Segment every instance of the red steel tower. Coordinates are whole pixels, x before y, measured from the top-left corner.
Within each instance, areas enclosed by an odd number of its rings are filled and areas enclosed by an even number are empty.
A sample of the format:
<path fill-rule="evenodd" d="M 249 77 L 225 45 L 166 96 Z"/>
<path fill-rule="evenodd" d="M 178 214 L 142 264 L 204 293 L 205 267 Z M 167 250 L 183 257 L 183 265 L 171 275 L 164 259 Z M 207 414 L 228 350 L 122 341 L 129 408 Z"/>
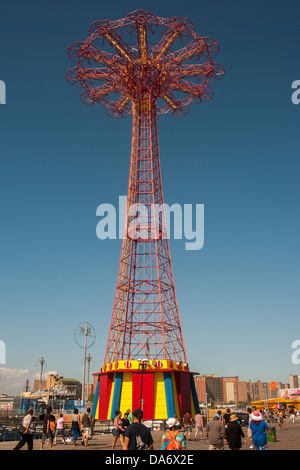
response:
<path fill-rule="evenodd" d="M 104 364 L 97 378 L 98 382 L 93 410 L 94 417 L 108 420 L 121 405 L 125 408 L 143 407 L 145 417 L 151 419 L 179 415 L 187 411 L 183 408 L 195 409 L 197 405 L 193 378 L 188 366 L 178 311 L 166 228 L 160 166 L 157 124 L 157 116 L 170 112 L 174 116 L 181 116 L 189 111 L 189 105 L 194 101 L 201 103 L 210 99 L 213 94 L 210 84 L 212 80 L 222 78 L 224 71 L 222 66 L 213 62 L 212 57 L 218 53 L 218 43 L 210 38 L 198 36 L 192 23 L 186 18 L 160 18 L 146 11 L 138 10 L 117 21 L 102 20 L 94 22 L 89 29 L 89 37 L 83 42 L 78 42 L 69 47 L 69 56 L 77 61 L 76 66 L 67 72 L 67 80 L 73 85 L 82 87 L 81 98 L 84 103 L 91 105 L 104 105 L 107 113 L 115 118 L 133 115 L 132 144 L 126 218 L 117 285 L 109 335 Z"/>

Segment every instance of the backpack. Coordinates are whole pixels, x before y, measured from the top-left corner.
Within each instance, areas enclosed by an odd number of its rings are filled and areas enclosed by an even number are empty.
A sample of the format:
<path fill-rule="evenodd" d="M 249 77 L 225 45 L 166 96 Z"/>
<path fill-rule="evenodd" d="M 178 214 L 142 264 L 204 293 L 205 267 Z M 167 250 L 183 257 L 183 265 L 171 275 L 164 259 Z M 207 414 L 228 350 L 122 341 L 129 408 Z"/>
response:
<path fill-rule="evenodd" d="M 136 446 L 137 450 L 149 450 L 149 446 L 142 440 L 139 434 L 137 427 L 134 425 L 133 424 L 133 428 L 136 435 Z"/>
<path fill-rule="evenodd" d="M 50 421 L 50 426 L 49 427 L 51 432 L 53 432 L 55 429 L 55 421 Z"/>
<path fill-rule="evenodd" d="M 170 433 L 171 432 L 166 432 L 165 435 L 169 440 L 169 442 L 165 449 L 166 450 L 180 450 L 182 449 L 182 445 L 181 442 L 176 441 L 176 437 L 179 435 L 179 431 L 177 431 L 175 435 L 171 436 Z"/>

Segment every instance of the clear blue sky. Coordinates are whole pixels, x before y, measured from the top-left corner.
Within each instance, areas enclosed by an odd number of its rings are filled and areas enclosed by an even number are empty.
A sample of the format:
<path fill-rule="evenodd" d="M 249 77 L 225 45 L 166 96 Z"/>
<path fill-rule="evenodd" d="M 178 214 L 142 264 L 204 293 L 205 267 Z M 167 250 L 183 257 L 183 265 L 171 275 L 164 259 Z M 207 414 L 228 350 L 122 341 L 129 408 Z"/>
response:
<path fill-rule="evenodd" d="M 186 16 L 194 22 L 198 34 L 216 39 L 221 45 L 217 59 L 226 69 L 225 78 L 214 85 L 215 95 L 209 103 L 193 106 L 189 114 L 182 118 L 163 117 L 159 121 L 159 138 L 165 203 L 201 203 L 205 205 L 205 245 L 201 251 L 185 251 L 183 241 L 170 241 L 175 284 L 188 359 L 192 369 L 201 373 L 216 373 L 220 376 L 238 375 L 241 380 L 279 380 L 287 382 L 289 373 L 300 374 L 299 367 L 291 363 L 291 342 L 300 338 L 299 317 L 299 144 L 300 107 L 291 103 L 291 83 L 300 78 L 299 1 L 257 0 L 246 2 L 234 0 L 208 2 L 184 1 L 151 1 L 103 2 L 92 0 L 66 2 L 38 0 L 19 1 L 3 3 L 0 37 L 0 79 L 6 82 L 8 104 L 0 106 L 1 136 L 0 206 L 1 210 L 0 243 L 0 339 L 5 341 L 7 349 L 6 369 L 29 369 L 28 375 L 37 372 L 36 361 L 43 355 L 47 361 L 47 369 L 82 380 L 82 352 L 75 343 L 73 335 L 77 323 L 88 321 L 95 327 L 97 339 L 90 351 L 96 363 L 93 372 L 97 372 L 103 363 L 113 305 L 121 246 L 121 241 L 100 241 L 96 236 L 96 207 L 103 202 L 117 204 L 119 196 L 127 193 L 131 139 L 131 119 L 113 120 L 106 116 L 103 108 L 91 108 L 81 103 L 78 90 L 65 81 L 65 71 L 73 66 L 67 55 L 67 46 L 87 37 L 87 31 L 93 20 L 122 18 L 129 12 L 141 8 L 163 17 Z"/>

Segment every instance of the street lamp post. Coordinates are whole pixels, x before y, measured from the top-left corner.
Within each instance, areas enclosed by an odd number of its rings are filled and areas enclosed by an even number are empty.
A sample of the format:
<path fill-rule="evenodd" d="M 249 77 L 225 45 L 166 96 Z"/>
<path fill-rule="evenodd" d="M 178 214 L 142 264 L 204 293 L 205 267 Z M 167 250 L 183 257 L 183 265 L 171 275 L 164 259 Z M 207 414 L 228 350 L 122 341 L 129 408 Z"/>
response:
<path fill-rule="evenodd" d="M 141 368 L 141 380 L 140 397 L 140 408 L 143 412 L 143 407 L 144 401 L 142 397 L 143 381 L 143 376 L 144 372 L 149 364 L 149 361 L 146 359 L 140 360 L 139 358 L 139 368 Z"/>
<path fill-rule="evenodd" d="M 86 323 L 80 324 L 76 327 L 75 332 L 74 334 L 76 343 L 82 348 L 84 349 L 83 368 L 82 393 L 82 403 L 84 407 L 85 405 L 85 386 L 86 364 L 86 350 L 94 344 L 95 338 L 95 331 L 93 327 L 88 322 L 84 322 Z M 84 343 L 85 344 L 81 345 L 81 341 L 79 340 L 83 335 L 84 337 Z"/>
<path fill-rule="evenodd" d="M 83 374 L 82 393 L 82 399 L 83 405 L 84 407 L 85 399 L 85 380 L 86 362 L 86 356 L 87 340 L 87 336 L 89 332 L 89 329 L 86 322 L 85 327 L 82 327 L 82 334 L 84 334 L 84 349 L 83 368 Z"/>
<path fill-rule="evenodd" d="M 92 357 L 89 352 L 89 354 L 88 354 L 86 359 L 87 363 L 88 366 L 87 367 L 87 399 L 89 396 L 89 389 L 90 377 L 90 373 Z"/>
<path fill-rule="evenodd" d="M 41 368 L 40 371 L 39 388 L 39 389 L 38 393 L 41 394 L 42 386 L 43 375 L 45 364 L 46 366 L 46 362 L 44 358 L 45 357 L 43 357 L 38 360 L 38 364 L 39 364 Z"/>

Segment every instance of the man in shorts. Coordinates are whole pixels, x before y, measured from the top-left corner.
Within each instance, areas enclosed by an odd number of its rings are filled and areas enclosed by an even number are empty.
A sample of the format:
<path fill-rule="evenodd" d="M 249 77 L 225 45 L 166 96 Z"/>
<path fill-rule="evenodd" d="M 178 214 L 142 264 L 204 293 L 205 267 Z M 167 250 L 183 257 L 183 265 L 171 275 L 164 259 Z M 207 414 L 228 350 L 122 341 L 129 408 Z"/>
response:
<path fill-rule="evenodd" d="M 31 426 L 33 418 L 33 409 L 29 408 L 27 412 L 27 414 L 23 419 L 22 424 L 23 428 L 21 432 L 21 438 L 17 445 L 15 446 L 13 450 L 20 450 L 27 442 L 28 450 L 33 450 L 33 436 Z"/>
<path fill-rule="evenodd" d="M 204 439 L 203 438 L 203 418 L 200 412 L 200 410 L 198 410 L 196 414 L 194 419 L 195 425 L 195 441 L 196 441 L 198 434 L 199 432 L 200 434 L 200 440 Z"/>
<path fill-rule="evenodd" d="M 40 446 L 40 450 L 42 450 L 44 445 L 47 439 L 48 440 L 49 438 L 50 448 L 51 450 L 53 447 L 53 439 L 54 441 L 53 433 L 50 427 L 50 423 L 53 418 L 54 418 L 52 414 L 52 408 L 48 406 L 46 414 L 43 417 L 43 424 L 42 437 Z"/>
<path fill-rule="evenodd" d="M 183 423 L 185 430 L 184 435 L 185 439 L 191 440 L 191 436 L 193 425 L 193 421 L 190 411 L 189 409 L 183 417 Z"/>
<path fill-rule="evenodd" d="M 85 414 L 83 415 L 82 422 L 83 429 L 82 438 L 82 445 L 88 446 L 88 440 L 92 438 L 92 431 L 93 421 L 91 415 L 91 411 L 90 407 L 88 407 Z"/>

